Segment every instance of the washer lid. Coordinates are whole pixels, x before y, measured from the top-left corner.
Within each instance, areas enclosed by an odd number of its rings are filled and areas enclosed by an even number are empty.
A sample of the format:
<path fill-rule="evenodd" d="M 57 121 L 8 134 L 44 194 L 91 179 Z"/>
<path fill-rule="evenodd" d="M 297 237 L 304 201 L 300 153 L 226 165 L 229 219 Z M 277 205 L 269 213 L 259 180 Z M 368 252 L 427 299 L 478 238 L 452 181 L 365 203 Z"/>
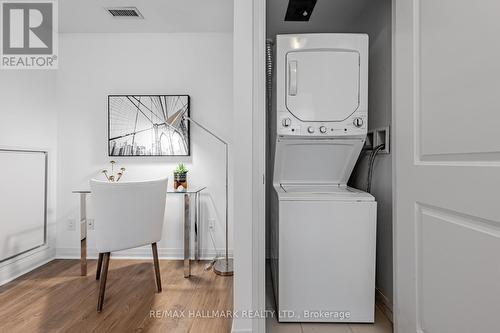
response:
<path fill-rule="evenodd" d="M 281 188 L 288 193 L 301 193 L 306 192 L 304 193 L 319 194 L 332 194 L 338 193 L 342 194 L 349 193 L 358 193 L 362 191 L 356 189 L 345 186 L 335 185 L 320 185 L 322 184 L 314 185 L 299 185 L 281 184 Z"/>
<path fill-rule="evenodd" d="M 274 178 L 274 183 L 289 185 L 313 185 L 317 184 L 330 185 L 344 185 L 347 183 L 364 143 L 364 135 L 363 137 L 342 139 L 343 138 L 323 139 L 318 138 L 312 139 L 278 138 L 276 148 Z"/>
<path fill-rule="evenodd" d="M 347 201 L 374 201 L 375 199 L 371 194 L 351 187 L 335 185 L 286 185 L 282 184 L 280 189 L 284 190 L 278 192 L 280 200 L 324 200 Z"/>
<path fill-rule="evenodd" d="M 296 117 L 302 121 L 332 122 L 345 120 L 357 110 L 360 104 L 360 53 L 354 50 L 332 49 L 313 49 L 288 52 L 286 56 L 286 70 L 287 82 L 285 90 L 286 102 L 286 108 Z"/>

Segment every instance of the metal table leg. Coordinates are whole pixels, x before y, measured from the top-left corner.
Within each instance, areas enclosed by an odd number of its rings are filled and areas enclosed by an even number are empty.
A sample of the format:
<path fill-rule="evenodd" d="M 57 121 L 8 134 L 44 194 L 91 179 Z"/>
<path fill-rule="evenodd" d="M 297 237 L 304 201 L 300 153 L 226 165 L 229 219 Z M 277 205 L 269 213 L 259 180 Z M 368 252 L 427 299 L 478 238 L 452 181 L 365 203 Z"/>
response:
<path fill-rule="evenodd" d="M 86 193 L 80 193 L 80 227 L 81 249 L 81 276 L 87 276 L 87 249 L 86 238 L 87 234 L 86 211 Z"/>
<path fill-rule="evenodd" d="M 195 218 L 194 231 L 195 243 L 194 258 L 195 260 L 199 260 L 199 241 L 198 237 L 199 237 L 198 232 L 199 224 L 198 219 L 199 221 L 199 195 L 198 191 L 195 195 Z"/>
<path fill-rule="evenodd" d="M 184 196 L 184 277 L 187 278 L 190 276 L 190 221 L 190 199 L 189 194 L 185 193 Z"/>

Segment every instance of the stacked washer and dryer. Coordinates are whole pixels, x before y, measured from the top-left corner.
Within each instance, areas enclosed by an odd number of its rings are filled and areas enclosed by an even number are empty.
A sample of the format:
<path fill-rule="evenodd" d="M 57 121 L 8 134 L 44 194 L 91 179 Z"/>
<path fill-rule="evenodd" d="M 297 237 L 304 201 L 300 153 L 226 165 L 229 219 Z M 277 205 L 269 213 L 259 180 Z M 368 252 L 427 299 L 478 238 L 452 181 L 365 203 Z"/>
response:
<path fill-rule="evenodd" d="M 271 208 L 271 262 L 273 286 L 280 322 L 374 322 L 376 228 L 376 202 L 371 194 L 347 186 L 347 182 L 363 147 L 367 133 L 368 65 L 368 36 L 364 34 L 301 34 L 297 35 L 277 35 L 276 40 L 276 139 L 274 153 L 273 193 Z"/>

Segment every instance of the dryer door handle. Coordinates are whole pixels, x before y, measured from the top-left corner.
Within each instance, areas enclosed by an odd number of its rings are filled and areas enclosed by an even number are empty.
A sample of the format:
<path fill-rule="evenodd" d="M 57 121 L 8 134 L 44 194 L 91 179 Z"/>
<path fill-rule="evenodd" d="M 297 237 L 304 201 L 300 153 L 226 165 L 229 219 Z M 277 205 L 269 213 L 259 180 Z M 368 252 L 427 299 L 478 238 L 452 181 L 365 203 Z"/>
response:
<path fill-rule="evenodd" d="M 289 61 L 289 85 L 288 94 L 291 96 L 296 96 L 297 92 L 297 62 L 298 61 L 294 60 L 293 61 Z"/>

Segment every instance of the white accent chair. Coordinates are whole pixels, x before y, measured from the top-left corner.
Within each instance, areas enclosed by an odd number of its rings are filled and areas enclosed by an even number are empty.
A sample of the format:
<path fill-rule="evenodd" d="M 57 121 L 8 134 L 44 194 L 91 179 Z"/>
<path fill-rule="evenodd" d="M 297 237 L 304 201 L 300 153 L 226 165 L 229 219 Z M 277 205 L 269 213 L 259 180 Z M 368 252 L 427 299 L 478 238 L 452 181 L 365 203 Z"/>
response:
<path fill-rule="evenodd" d="M 161 239 L 165 211 L 167 187 L 167 178 L 151 181 L 111 183 L 106 181 L 91 180 L 90 184 L 94 209 L 96 244 L 99 255 L 96 275 L 96 279 L 100 279 L 100 286 L 98 298 L 97 311 L 101 312 L 103 305 L 110 256 L 111 252 L 133 248 L 151 244 L 152 248 L 156 277 L 157 291 L 161 292 L 161 281 L 156 243 Z"/>

